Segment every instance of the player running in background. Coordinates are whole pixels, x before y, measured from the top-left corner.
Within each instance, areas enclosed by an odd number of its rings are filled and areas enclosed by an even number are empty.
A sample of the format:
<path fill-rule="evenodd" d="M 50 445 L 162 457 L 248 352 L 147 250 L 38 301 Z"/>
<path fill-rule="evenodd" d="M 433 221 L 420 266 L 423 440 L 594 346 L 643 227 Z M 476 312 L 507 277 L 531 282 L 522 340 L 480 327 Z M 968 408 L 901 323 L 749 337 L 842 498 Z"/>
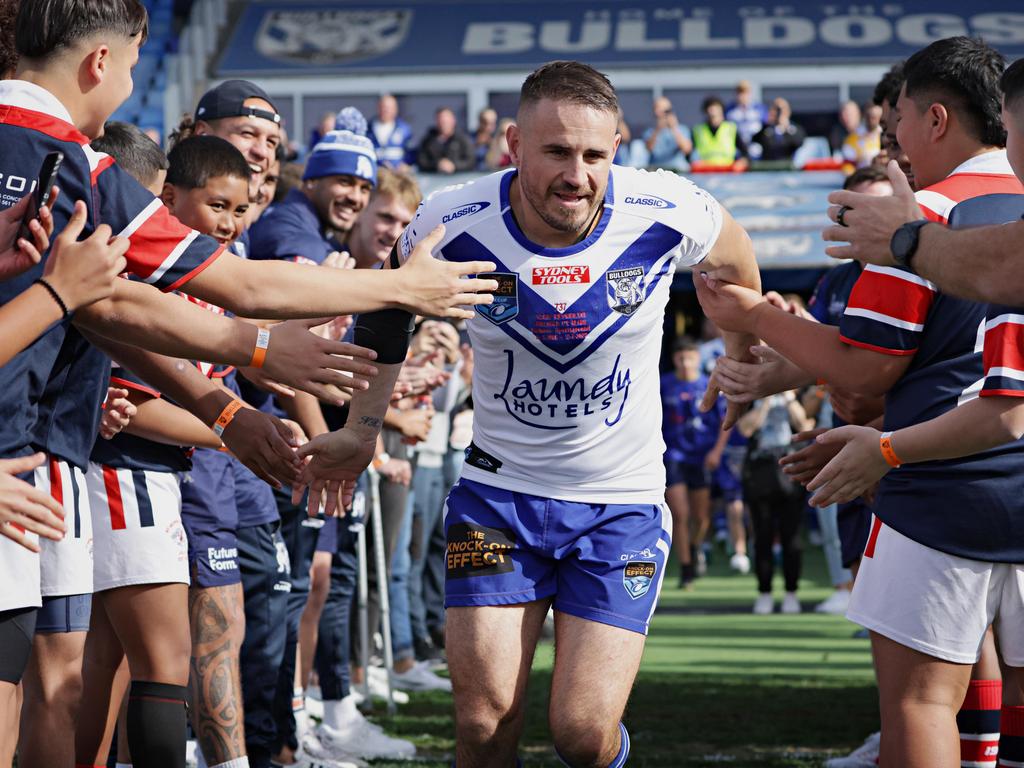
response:
<path fill-rule="evenodd" d="M 668 288 L 677 265 L 692 265 L 759 291 L 759 276 L 747 235 L 710 195 L 672 173 L 650 173 L 611 165 L 617 146 L 618 99 L 607 78 L 584 64 L 557 61 L 537 69 L 523 84 L 516 127 L 509 128 L 508 143 L 517 168 L 433 195 L 398 243 L 402 258 L 442 219 L 449 228 L 435 255 L 456 263 L 490 253 L 500 287 L 494 305 L 480 308 L 468 327 L 474 351 L 474 437 L 462 475 L 447 502 L 447 649 L 456 702 L 456 765 L 477 767 L 514 765 L 525 712 L 525 687 L 544 617 L 554 605 L 557 652 L 551 690 L 550 723 L 556 750 L 567 765 L 624 765 L 630 742 L 621 718 L 637 670 L 668 555 L 670 515 L 665 505 L 657 367 Z M 395 336 L 374 389 L 354 396 L 346 428 L 314 440 L 302 453 L 315 457 L 304 475 L 314 488 L 350 486 L 371 456 L 389 394 L 387 383 L 403 360 L 406 338 Z M 401 334 L 410 319 L 376 315 L 359 318 L 356 339 L 368 333 Z M 729 333 L 726 342 L 730 354 L 745 357 L 753 336 Z M 730 406 L 727 426 L 740 410 Z"/>
<path fill-rule="evenodd" d="M 724 448 L 731 431 L 721 429 L 725 403 L 720 400 L 710 412 L 701 412 L 699 405 L 709 382 L 701 371 L 699 345 L 687 336 L 674 343 L 672 359 L 675 370 L 661 376 L 661 393 L 663 412 L 663 435 L 667 448 L 664 459 L 667 477 L 666 501 L 673 516 L 673 546 L 680 564 L 680 587 L 687 588 L 696 576 L 706 573 L 706 556 L 702 548 L 710 521 L 710 473 L 716 471 L 721 462 Z"/>

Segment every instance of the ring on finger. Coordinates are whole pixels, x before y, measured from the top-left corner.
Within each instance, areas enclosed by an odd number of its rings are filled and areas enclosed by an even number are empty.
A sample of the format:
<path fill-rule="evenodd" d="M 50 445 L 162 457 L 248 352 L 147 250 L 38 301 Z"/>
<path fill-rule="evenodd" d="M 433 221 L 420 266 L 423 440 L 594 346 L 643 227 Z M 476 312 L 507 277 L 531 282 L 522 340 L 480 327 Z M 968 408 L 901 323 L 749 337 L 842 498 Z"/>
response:
<path fill-rule="evenodd" d="M 843 205 L 839 209 L 836 215 L 836 220 L 839 225 L 845 227 L 849 226 L 847 225 L 844 219 L 845 213 L 852 209 L 848 206 Z"/>

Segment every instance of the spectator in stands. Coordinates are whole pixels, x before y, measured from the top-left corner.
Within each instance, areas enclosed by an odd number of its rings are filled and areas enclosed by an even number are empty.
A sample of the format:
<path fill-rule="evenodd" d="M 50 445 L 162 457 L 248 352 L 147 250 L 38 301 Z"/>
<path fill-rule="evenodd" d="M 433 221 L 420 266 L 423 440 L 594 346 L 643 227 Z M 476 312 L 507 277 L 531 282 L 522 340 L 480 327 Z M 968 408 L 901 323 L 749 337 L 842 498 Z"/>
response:
<path fill-rule="evenodd" d="M 739 159 L 745 159 L 747 154 L 746 144 L 739 135 L 736 124 L 725 119 L 723 102 L 716 96 L 709 96 L 702 102 L 702 110 L 705 116 L 705 122 L 699 124 L 693 128 L 693 140 L 694 160 L 698 159 L 707 165 L 731 166 Z"/>
<path fill-rule="evenodd" d="M 870 102 L 865 108 L 863 113 L 864 117 L 863 123 L 853 132 L 849 134 L 843 144 L 841 152 L 844 159 L 859 168 L 867 167 L 880 152 L 882 132 L 881 127 L 882 107 Z"/>
<path fill-rule="evenodd" d="M 475 162 L 477 170 L 487 170 L 486 158 L 496 134 L 498 122 L 497 112 L 488 106 L 479 112 L 477 125 L 474 136 Z"/>
<path fill-rule="evenodd" d="M 512 161 L 507 142 L 507 129 L 515 122 L 510 118 L 503 118 L 499 123 L 485 158 L 485 168 L 489 170 L 498 170 L 506 168 L 512 165 Z"/>
<path fill-rule="evenodd" d="M 665 97 L 658 97 L 653 102 L 654 125 L 644 133 L 643 140 L 649 155 L 646 165 L 682 170 L 688 168 L 687 157 L 694 147 L 688 127 L 680 124 L 670 100 Z"/>
<path fill-rule="evenodd" d="M 753 141 L 761 147 L 760 159 L 767 161 L 791 160 L 806 138 L 806 132 L 802 127 L 791 122 L 791 109 L 787 100 L 781 97 L 774 100 L 768 114 L 768 123 L 755 136 Z"/>
<path fill-rule="evenodd" d="M 332 112 L 325 112 L 316 127 L 311 131 L 308 146 L 310 152 L 314 146 L 322 141 L 324 137 L 334 129 L 334 125 L 336 118 L 336 113 Z"/>
<path fill-rule="evenodd" d="M 394 169 L 402 169 L 411 163 L 412 142 L 413 132 L 408 123 L 399 117 L 399 109 L 397 100 L 392 94 L 384 94 L 379 98 L 377 117 L 370 121 L 369 137 L 375 147 L 379 164 Z"/>
<path fill-rule="evenodd" d="M 838 114 L 838 121 L 832 128 L 829 134 L 829 145 L 834 157 L 841 159 L 842 149 L 847 139 L 851 134 L 855 134 L 861 125 L 861 111 L 856 102 L 850 100 L 843 103 Z"/>
<path fill-rule="evenodd" d="M 743 470 L 744 497 L 749 505 L 754 536 L 755 570 L 760 594 L 753 607 L 754 614 L 769 614 L 773 612 L 772 581 L 775 568 L 773 546 L 777 534 L 781 544 L 785 592 L 781 608 L 783 613 L 794 614 L 802 612 L 796 593 L 802 565 L 802 545 L 800 531 L 805 495 L 802 487 L 788 478 L 779 467 L 779 459 L 788 453 L 793 435 L 813 428 L 813 420 L 809 419 L 794 390 L 760 399 L 738 422 L 738 429 L 751 440 Z"/>
<path fill-rule="evenodd" d="M 420 144 L 417 163 L 421 172 L 448 174 L 473 170 L 475 161 L 473 144 L 470 138 L 458 128 L 454 112 L 449 107 L 443 107 L 437 110 L 435 117 L 435 127 L 431 128 Z"/>
<path fill-rule="evenodd" d="M 753 90 L 749 81 L 741 80 L 736 87 L 736 100 L 727 107 L 725 115 L 727 119 L 735 123 L 740 137 L 748 144 L 752 141 L 754 136 L 762 129 L 767 120 L 768 110 L 762 102 L 754 101 Z"/>
<path fill-rule="evenodd" d="M 618 123 L 617 130 L 620 136 L 620 142 L 613 162 L 620 165 L 632 165 L 631 158 L 632 153 L 631 150 L 632 139 L 631 130 L 625 119 L 623 111 L 620 106 L 618 114 Z"/>

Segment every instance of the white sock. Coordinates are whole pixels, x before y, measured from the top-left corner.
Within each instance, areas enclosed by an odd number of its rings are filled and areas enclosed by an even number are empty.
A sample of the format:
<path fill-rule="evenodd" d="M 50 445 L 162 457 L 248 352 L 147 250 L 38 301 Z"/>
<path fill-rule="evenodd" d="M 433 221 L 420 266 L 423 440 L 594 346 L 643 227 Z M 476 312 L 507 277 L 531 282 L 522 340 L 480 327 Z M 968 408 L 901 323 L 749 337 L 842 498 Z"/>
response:
<path fill-rule="evenodd" d="M 249 768 L 249 762 L 247 756 L 243 756 L 214 766 L 210 766 L 210 768 Z"/>
<path fill-rule="evenodd" d="M 131 763 L 127 763 L 117 762 L 115 766 L 115 768 L 133 768 L 133 764 Z"/>
<path fill-rule="evenodd" d="M 335 730 L 340 730 L 353 721 L 358 718 L 358 711 L 356 707 L 355 699 L 351 694 L 340 700 L 323 700 L 324 712 L 323 724 Z"/>

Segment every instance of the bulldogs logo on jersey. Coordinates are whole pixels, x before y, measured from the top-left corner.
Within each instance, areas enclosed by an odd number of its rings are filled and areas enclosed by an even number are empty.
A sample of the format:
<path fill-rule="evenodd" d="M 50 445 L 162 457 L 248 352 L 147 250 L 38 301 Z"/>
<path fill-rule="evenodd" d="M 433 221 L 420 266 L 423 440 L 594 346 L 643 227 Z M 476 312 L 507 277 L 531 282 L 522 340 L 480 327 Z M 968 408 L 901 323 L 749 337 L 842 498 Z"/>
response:
<path fill-rule="evenodd" d="M 644 271 L 642 267 L 632 267 L 627 269 L 609 270 L 606 274 L 606 293 L 609 307 L 615 311 L 628 316 L 633 314 L 643 302 L 645 297 L 645 290 Z"/>
<path fill-rule="evenodd" d="M 498 283 L 498 288 L 494 293 L 494 302 L 489 305 L 476 305 L 475 310 L 491 322 L 497 325 L 510 321 L 517 316 L 519 311 L 518 292 L 518 277 L 515 273 L 495 272 L 491 273 L 482 273 L 477 276 L 486 279 L 495 279 Z"/>
<path fill-rule="evenodd" d="M 657 563 L 648 561 L 633 561 L 626 564 L 623 570 L 623 585 L 630 597 L 635 600 L 640 598 L 647 594 L 653 582 L 657 569 Z"/>

